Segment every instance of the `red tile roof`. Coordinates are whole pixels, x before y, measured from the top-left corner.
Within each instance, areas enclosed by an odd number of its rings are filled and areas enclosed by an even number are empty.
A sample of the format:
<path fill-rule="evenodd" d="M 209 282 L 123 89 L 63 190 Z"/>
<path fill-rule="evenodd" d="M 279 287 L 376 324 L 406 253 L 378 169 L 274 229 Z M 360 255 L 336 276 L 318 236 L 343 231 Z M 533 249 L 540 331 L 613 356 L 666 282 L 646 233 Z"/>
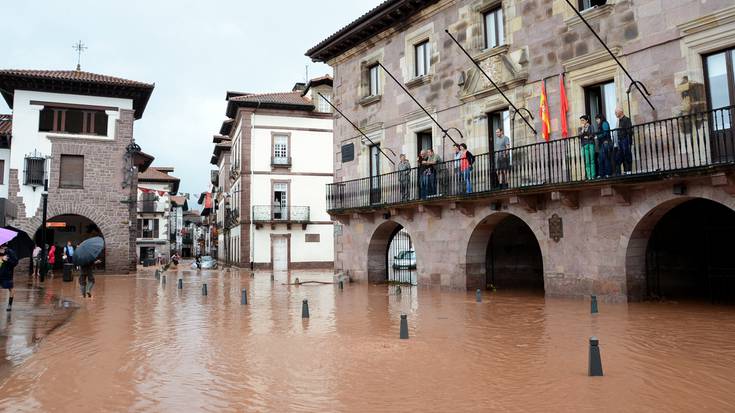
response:
<path fill-rule="evenodd" d="M 293 92 L 282 92 L 259 94 L 251 94 L 233 97 L 228 100 L 238 102 L 265 103 L 269 103 L 289 105 L 312 105 L 312 102 L 307 98 L 301 96 L 301 91 L 297 91 Z"/>
<path fill-rule="evenodd" d="M 12 130 L 12 115 L 6 114 L 0 114 L 0 135 L 10 135 Z"/>
<path fill-rule="evenodd" d="M 4 99 L 12 109 L 13 103 L 13 97 L 15 89 L 61 93 L 113 97 L 132 99 L 136 119 L 141 117 L 155 85 L 111 76 L 104 75 L 81 71 L 67 70 L 31 70 L 5 69 L 0 71 L 0 90 Z"/>
<path fill-rule="evenodd" d="M 143 172 L 138 172 L 138 178 L 139 182 L 169 182 L 173 183 L 173 187 L 172 192 L 178 192 L 180 182 L 179 178 L 172 176 L 160 171 L 154 167 L 149 167 Z"/>

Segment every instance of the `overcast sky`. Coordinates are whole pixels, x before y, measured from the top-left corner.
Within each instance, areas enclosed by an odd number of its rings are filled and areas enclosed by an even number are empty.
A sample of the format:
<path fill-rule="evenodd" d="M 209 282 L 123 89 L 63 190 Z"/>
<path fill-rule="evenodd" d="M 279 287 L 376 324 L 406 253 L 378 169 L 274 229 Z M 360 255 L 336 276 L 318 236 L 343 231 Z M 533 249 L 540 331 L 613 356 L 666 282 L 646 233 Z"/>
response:
<path fill-rule="evenodd" d="M 175 167 L 174 175 L 181 178 L 181 192 L 198 193 L 208 190 L 212 135 L 217 133 L 224 117 L 226 90 L 257 92 L 289 91 L 295 82 L 304 80 L 307 63 L 311 78 L 332 72 L 328 66 L 311 62 L 304 55 L 305 51 L 378 4 L 382 0 L 285 0 L 281 1 L 237 0 L 186 1 L 136 0 L 122 2 L 104 1 L 68 1 L 36 0 L 32 1 L 9 1 L 2 6 L 2 52 L 0 56 L 0 68 L 70 70 L 75 68 L 77 56 L 71 46 L 79 39 L 89 47 L 82 55 L 82 70 L 153 83 L 156 87 L 142 119 L 135 122 L 134 136 L 145 152 L 155 155 L 154 165 Z M 4 101 L 0 98 L 0 113 L 11 113 Z"/>

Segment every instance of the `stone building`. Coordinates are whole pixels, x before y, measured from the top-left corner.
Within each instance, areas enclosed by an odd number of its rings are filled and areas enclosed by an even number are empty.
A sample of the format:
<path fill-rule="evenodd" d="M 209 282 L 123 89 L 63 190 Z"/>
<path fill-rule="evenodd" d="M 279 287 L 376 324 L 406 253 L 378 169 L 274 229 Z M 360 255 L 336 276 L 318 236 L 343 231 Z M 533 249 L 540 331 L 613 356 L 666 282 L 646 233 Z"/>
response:
<path fill-rule="evenodd" d="M 330 75 L 310 80 L 307 84 L 297 83 L 290 92 L 256 94 L 227 92 L 227 118 L 219 132 L 227 138 L 216 138 L 215 154 L 221 167 L 227 162 L 218 150 L 230 149 L 229 192 L 224 194 L 225 213 L 222 249 L 227 261 L 240 266 L 279 270 L 324 268 L 333 269 L 333 226 L 326 209 L 325 184 L 332 182 L 332 116 L 329 104 L 321 96 L 331 96 L 332 80 Z"/>
<path fill-rule="evenodd" d="M 409 233 L 415 253 L 418 284 L 460 289 L 525 287 L 541 289 L 548 295 L 577 296 L 597 294 L 613 301 L 658 296 L 735 294 L 735 262 L 729 257 L 727 232 L 735 229 L 733 165 L 735 149 L 731 119 L 735 102 L 735 6 L 728 0 L 666 2 L 659 0 L 566 1 L 562 0 L 387 0 L 307 51 L 307 56 L 334 67 L 334 103 L 367 135 L 367 140 L 340 115 L 334 120 L 335 183 L 328 188 L 329 213 L 341 224 L 335 229 L 335 268 L 358 280 L 383 281 L 390 277 L 386 252 L 400 231 Z M 576 135 L 580 114 L 605 115 L 614 130 L 618 126 L 614 108 L 621 107 L 635 126 L 599 135 L 598 142 L 609 141 L 610 153 L 630 147 L 631 164 L 608 176 L 597 177 L 599 153 L 585 159 L 586 142 Z M 426 182 L 416 164 L 417 152 L 431 147 L 446 160 L 452 158 L 452 142 L 465 143 L 477 157 L 466 179 L 460 163 L 437 164 Z M 542 137 L 541 86 L 545 86 L 550 120 L 548 142 Z M 495 148 L 493 135 L 498 128 L 510 138 L 510 148 Z M 396 173 L 393 165 L 404 152 L 415 169 Z M 611 54 L 648 93 L 649 105 Z M 396 84 L 391 75 L 427 109 L 430 117 Z M 591 32 L 585 21 L 599 34 L 609 53 Z M 562 90 L 566 94 L 567 112 L 562 116 Z"/>
<path fill-rule="evenodd" d="M 114 273 L 135 272 L 136 258 L 135 244 L 136 228 L 137 171 L 146 169 L 154 159 L 141 152 L 133 139 L 133 122 L 141 118 L 154 87 L 150 84 L 81 71 L 0 70 L 0 90 L 4 99 L 13 110 L 12 134 L 13 139 L 8 168 L 8 198 L 17 208 L 17 217 L 9 222 L 39 239 L 42 222 L 44 183 L 48 181 L 48 208 L 47 243 L 81 242 L 87 236 L 87 232 L 94 224 L 100 229 L 106 242 L 103 260 L 106 271 Z"/>

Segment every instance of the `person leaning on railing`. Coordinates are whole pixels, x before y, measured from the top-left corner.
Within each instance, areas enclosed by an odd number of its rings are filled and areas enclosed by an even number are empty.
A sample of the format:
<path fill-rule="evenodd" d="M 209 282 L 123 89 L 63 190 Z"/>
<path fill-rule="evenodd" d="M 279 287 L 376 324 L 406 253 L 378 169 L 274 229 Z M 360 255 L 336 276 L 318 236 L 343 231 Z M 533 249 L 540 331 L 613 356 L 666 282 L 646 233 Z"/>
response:
<path fill-rule="evenodd" d="M 599 167 L 598 176 L 604 178 L 612 175 L 612 147 L 610 131 L 610 126 L 603 114 L 598 114 L 595 116 L 596 126 L 596 137 L 599 149 L 600 148 L 598 161 Z"/>
<path fill-rule="evenodd" d="M 411 166 L 409 162 L 406 158 L 405 154 L 400 154 L 399 158 L 400 160 L 397 166 L 399 181 L 401 196 L 401 201 L 407 201 L 409 198 L 410 178 L 410 174 Z"/>
<path fill-rule="evenodd" d="M 594 179 L 596 175 L 594 158 L 595 152 L 595 136 L 591 126 L 589 116 L 587 115 L 583 115 L 579 117 L 581 125 L 579 132 L 579 135 L 586 176 L 586 179 Z"/>
<path fill-rule="evenodd" d="M 618 155 L 615 161 L 615 166 L 616 174 L 619 173 L 621 163 L 625 174 L 631 174 L 632 168 L 632 122 L 623 112 L 622 108 L 618 107 L 615 111 L 615 114 L 618 119 L 617 132 L 616 130 L 618 141 Z"/>

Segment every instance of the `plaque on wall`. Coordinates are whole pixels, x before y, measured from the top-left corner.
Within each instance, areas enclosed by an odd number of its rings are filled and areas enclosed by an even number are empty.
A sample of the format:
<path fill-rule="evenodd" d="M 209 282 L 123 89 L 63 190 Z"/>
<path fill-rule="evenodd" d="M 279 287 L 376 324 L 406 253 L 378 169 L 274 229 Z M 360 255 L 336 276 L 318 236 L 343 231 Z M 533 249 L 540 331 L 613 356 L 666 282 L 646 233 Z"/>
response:
<path fill-rule="evenodd" d="M 341 160 L 344 164 L 344 162 L 349 162 L 353 160 L 354 160 L 354 143 L 350 143 L 348 144 L 342 145 L 341 150 Z"/>
<path fill-rule="evenodd" d="M 549 234 L 550 238 L 557 242 L 563 237 L 563 225 L 562 218 L 555 213 L 549 219 Z"/>

